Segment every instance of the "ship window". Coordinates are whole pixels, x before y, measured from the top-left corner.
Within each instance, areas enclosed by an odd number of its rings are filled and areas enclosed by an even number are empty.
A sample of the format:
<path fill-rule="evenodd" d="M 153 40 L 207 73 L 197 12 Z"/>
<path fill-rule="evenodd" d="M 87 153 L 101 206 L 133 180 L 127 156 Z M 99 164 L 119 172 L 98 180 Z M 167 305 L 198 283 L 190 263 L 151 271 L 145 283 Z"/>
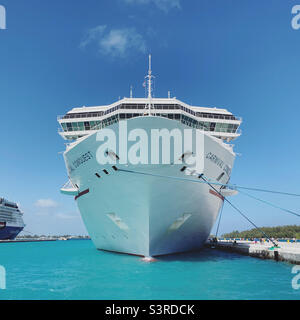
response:
<path fill-rule="evenodd" d="M 76 123 L 71 123 L 71 130 L 69 131 L 76 131 Z"/>
<path fill-rule="evenodd" d="M 218 133 L 219 132 L 221 131 L 222 124 L 221 123 L 217 123 L 215 129 Z"/>
<path fill-rule="evenodd" d="M 184 172 L 185 171 L 187 167 L 185 166 L 179 171 Z"/>
<path fill-rule="evenodd" d="M 86 130 L 90 130 L 90 123 L 88 122 L 84 122 L 85 131 Z"/>
<path fill-rule="evenodd" d="M 79 122 L 78 125 L 79 131 L 83 131 L 84 129 L 84 123 L 83 122 Z"/>
<path fill-rule="evenodd" d="M 99 178 L 101 178 L 101 177 L 98 173 L 94 174 Z"/>
<path fill-rule="evenodd" d="M 116 166 L 112 166 L 112 168 L 116 171 L 118 171 L 118 168 Z"/>
<path fill-rule="evenodd" d="M 109 172 L 105 169 L 104 168 L 103 172 L 108 175 L 109 175 Z"/>
<path fill-rule="evenodd" d="M 212 122 L 210 124 L 210 131 L 214 131 L 215 129 L 216 123 Z"/>
<path fill-rule="evenodd" d="M 219 181 L 221 180 L 225 173 L 223 171 L 223 174 L 222 172 L 216 180 Z"/>
<path fill-rule="evenodd" d="M 67 126 L 67 131 L 72 131 L 72 123 L 68 123 L 66 124 Z"/>
<path fill-rule="evenodd" d="M 15 205 L 10 204 L 6 203 L 5 202 L 5 206 L 8 207 L 17 209 L 18 207 Z"/>

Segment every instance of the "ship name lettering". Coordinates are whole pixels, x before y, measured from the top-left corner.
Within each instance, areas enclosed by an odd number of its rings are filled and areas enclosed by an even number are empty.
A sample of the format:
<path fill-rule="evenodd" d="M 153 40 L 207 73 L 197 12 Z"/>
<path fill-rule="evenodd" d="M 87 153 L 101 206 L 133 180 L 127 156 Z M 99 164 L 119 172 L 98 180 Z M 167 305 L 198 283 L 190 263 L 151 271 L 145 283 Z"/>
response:
<path fill-rule="evenodd" d="M 231 167 L 226 164 L 218 157 L 214 154 L 210 152 L 206 155 L 206 158 L 210 160 L 214 163 L 219 167 L 229 176 L 231 175 L 231 171 L 232 171 Z"/>
<path fill-rule="evenodd" d="M 223 169 L 224 162 L 214 154 L 213 155 L 210 151 L 205 158 L 209 159 L 217 165 L 222 169 Z"/>
<path fill-rule="evenodd" d="M 80 167 L 79 166 L 93 158 L 93 156 L 91 152 L 89 151 L 87 152 L 74 161 L 73 162 L 73 166 L 76 168 Z"/>

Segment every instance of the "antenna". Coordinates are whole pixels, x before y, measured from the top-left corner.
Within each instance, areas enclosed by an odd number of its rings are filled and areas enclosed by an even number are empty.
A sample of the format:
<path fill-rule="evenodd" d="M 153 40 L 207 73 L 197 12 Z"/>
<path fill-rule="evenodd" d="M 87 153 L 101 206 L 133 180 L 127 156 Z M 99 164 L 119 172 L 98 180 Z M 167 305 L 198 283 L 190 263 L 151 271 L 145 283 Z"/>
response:
<path fill-rule="evenodd" d="M 172 98 L 171 97 L 171 93 L 172 92 L 168 91 L 168 99 Z"/>
<path fill-rule="evenodd" d="M 149 67 L 147 79 L 148 79 L 148 98 L 151 99 L 152 97 L 152 81 L 153 75 L 152 77 L 151 62 L 151 54 L 149 54 Z"/>
<path fill-rule="evenodd" d="M 152 96 L 152 79 L 154 78 L 152 74 L 151 65 L 151 54 L 149 54 L 149 66 L 148 75 L 144 78 L 147 79 L 148 93 L 149 104 L 148 102 L 149 115 L 150 115 L 152 106 L 151 102 Z"/>
<path fill-rule="evenodd" d="M 133 87 L 131 84 L 130 91 L 130 98 L 133 98 Z"/>

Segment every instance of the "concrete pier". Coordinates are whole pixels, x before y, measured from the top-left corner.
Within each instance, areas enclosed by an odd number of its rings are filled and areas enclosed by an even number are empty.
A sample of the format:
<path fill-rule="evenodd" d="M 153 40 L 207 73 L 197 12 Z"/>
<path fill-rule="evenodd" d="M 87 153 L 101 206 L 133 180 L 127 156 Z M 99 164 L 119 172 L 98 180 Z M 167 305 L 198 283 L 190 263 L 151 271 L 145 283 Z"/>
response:
<path fill-rule="evenodd" d="M 265 259 L 272 259 L 278 261 L 283 261 L 288 262 L 294 264 L 300 264 L 300 243 L 296 243 L 278 242 L 278 248 L 274 247 L 271 242 L 263 242 L 263 243 L 251 241 L 242 241 L 224 240 L 216 242 L 207 241 L 206 246 L 209 247 L 213 247 L 217 249 L 240 253 L 254 257 Z"/>

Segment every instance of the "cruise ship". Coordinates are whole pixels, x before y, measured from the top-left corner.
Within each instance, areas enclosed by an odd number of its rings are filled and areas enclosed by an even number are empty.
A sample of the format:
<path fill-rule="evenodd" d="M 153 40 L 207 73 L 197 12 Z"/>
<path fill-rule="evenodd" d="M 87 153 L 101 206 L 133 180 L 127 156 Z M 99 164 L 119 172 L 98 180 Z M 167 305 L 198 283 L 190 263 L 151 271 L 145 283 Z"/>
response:
<path fill-rule="evenodd" d="M 199 249 L 208 238 L 223 205 L 224 197 L 232 195 L 236 192 L 225 188 L 229 181 L 236 155 L 231 142 L 241 135 L 239 128 L 242 120 L 223 108 L 212 108 L 189 105 L 168 94 L 167 98 L 157 98 L 153 96 L 153 78 L 151 66 L 151 56 L 149 56 L 149 68 L 144 84 L 146 93 L 145 98 L 134 98 L 131 89 L 129 98 L 123 98 L 109 105 L 73 108 L 63 116 L 57 117 L 60 126 L 59 133 L 66 141 L 66 149 L 63 154 L 69 180 L 60 191 L 65 194 L 74 196 L 84 223 L 91 238 L 98 249 L 149 257 L 177 253 Z M 215 182 L 213 186 L 204 181 Z"/>
<path fill-rule="evenodd" d="M 8 201 L 4 198 L 0 198 L 0 240 L 14 240 L 20 232 L 24 229 L 25 225 L 22 218 L 23 214 L 16 203 Z"/>

